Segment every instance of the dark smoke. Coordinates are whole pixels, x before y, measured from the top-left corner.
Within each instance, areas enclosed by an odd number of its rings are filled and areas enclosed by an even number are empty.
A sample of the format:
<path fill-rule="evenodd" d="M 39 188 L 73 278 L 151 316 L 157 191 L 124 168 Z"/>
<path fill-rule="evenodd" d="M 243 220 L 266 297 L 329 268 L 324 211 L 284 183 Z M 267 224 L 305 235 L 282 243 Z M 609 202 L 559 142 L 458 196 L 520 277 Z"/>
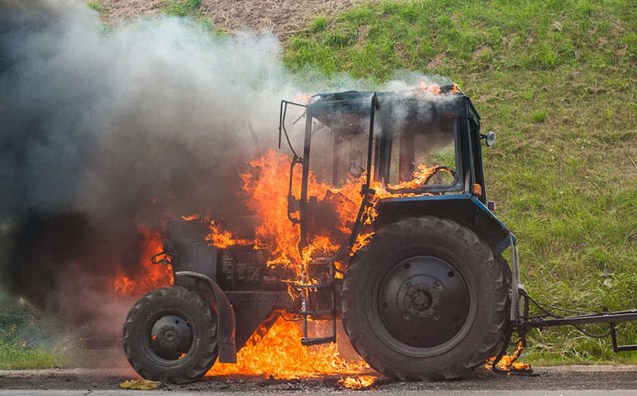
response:
<path fill-rule="evenodd" d="M 113 28 L 103 26 L 98 15 L 79 0 L 0 0 L 0 286 L 73 323 L 108 322 L 117 333 L 122 328 L 121 308 L 107 303 L 114 273 L 120 268 L 133 277 L 140 263 L 141 228 L 162 229 L 164 220 L 182 215 L 198 214 L 223 219 L 243 211 L 239 174 L 245 170 L 245 163 L 276 144 L 279 100 L 296 98 L 299 93 L 279 61 L 280 45 L 272 35 L 244 33 L 219 37 L 192 21 L 166 17 L 147 19 Z M 309 70 L 306 83 L 331 90 L 350 89 L 367 85 L 339 75 L 324 83 L 324 77 Z M 388 89 L 412 89 L 411 82 L 387 84 Z M 416 86 L 424 77 L 413 74 L 408 76 Z M 123 304 L 124 314 L 131 302 Z"/>
<path fill-rule="evenodd" d="M 0 278 L 5 288 L 57 313 L 70 313 L 79 319 L 96 312 L 92 296 L 107 287 L 99 281 L 110 277 L 119 266 L 133 275 L 139 262 L 140 226 L 159 230 L 163 219 L 196 213 L 221 218 L 238 210 L 242 164 L 275 143 L 279 99 L 296 95 L 278 59 L 280 46 L 272 35 L 241 34 L 219 38 L 193 22 L 175 18 L 159 18 L 140 21 L 111 30 L 101 25 L 98 15 L 78 0 L 0 0 L 0 231 L 2 259 Z M 86 308 L 76 302 L 86 301 Z"/>

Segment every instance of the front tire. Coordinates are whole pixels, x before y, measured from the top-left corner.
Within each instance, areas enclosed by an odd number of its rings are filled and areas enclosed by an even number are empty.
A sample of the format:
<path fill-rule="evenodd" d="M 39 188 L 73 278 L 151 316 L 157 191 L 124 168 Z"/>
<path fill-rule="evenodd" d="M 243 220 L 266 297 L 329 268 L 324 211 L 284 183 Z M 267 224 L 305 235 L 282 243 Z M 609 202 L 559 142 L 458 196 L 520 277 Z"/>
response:
<path fill-rule="evenodd" d="M 383 374 L 403 380 L 419 380 L 460 377 L 485 362 L 487 358 L 495 354 L 506 330 L 508 321 L 509 294 L 505 268 L 493 256 L 492 250 L 469 229 L 449 220 L 432 217 L 406 219 L 389 225 L 377 232 L 372 241 L 357 253 L 350 263 L 345 276 L 342 294 L 343 324 L 354 348 L 370 365 Z"/>
<path fill-rule="evenodd" d="M 124 350 L 130 363 L 137 373 L 146 379 L 179 384 L 193 382 L 204 375 L 212 366 L 217 357 L 216 317 L 205 300 L 199 295 L 182 287 L 167 287 L 152 291 L 140 298 L 130 311 L 124 325 L 123 334 Z"/>

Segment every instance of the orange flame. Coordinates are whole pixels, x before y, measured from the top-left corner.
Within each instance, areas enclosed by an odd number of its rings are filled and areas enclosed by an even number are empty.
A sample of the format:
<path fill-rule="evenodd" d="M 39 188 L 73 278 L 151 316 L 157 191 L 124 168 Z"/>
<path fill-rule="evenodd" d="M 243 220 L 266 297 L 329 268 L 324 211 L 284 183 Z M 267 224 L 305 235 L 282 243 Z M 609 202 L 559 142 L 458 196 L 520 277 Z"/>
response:
<path fill-rule="evenodd" d="M 243 187 L 248 196 L 246 206 L 258 217 L 254 240 L 240 240 L 212 219 L 206 239 L 210 244 L 222 249 L 239 244 L 244 244 L 267 249 L 270 255 L 266 265 L 271 267 L 278 266 L 293 270 L 298 278 L 290 282 L 312 284 L 313 280 L 307 278 L 306 267 L 316 255 L 332 255 L 350 232 L 363 198 L 361 192 L 365 177 L 351 178 L 338 189 L 320 181 L 310 172 L 308 193 L 328 214 L 322 217 L 306 247 L 300 252 L 298 248 L 300 235 L 298 224 L 293 224 L 288 217 L 288 191 L 290 160 L 285 154 L 270 151 L 252 162 L 250 170 L 242 175 Z M 357 375 L 370 371 L 369 367 L 362 359 L 350 364 L 340 357 L 335 344 L 330 344 L 308 348 L 301 344 L 302 333 L 297 323 L 286 321 L 280 318 L 265 335 L 256 332 L 239 352 L 236 365 L 216 363 L 207 375 L 247 374 L 252 375 L 271 375 L 277 378 L 287 379 L 328 374 Z M 161 240 L 157 232 L 143 231 L 145 236 L 143 272 L 133 279 L 124 274 L 118 274 L 115 284 L 116 289 L 120 294 L 141 293 L 172 283 L 170 268 L 163 265 L 152 265 L 147 258 L 161 251 Z M 379 199 L 398 195 L 387 191 L 393 189 L 416 188 L 425 183 L 433 170 L 419 164 L 413 179 L 385 189 L 379 182 L 371 186 L 375 191 L 370 204 L 365 208 L 363 221 L 368 225 L 372 224 L 377 215 L 375 206 Z M 354 388 L 365 388 L 374 385 L 375 377 L 366 376 L 343 378 L 342 386 Z M 367 244 L 373 237 L 373 233 L 367 230 L 358 236 L 352 249 L 352 254 Z M 300 199 L 301 173 L 295 172 L 292 178 L 292 199 Z M 201 219 L 196 215 L 182 217 L 186 220 Z M 298 213 L 291 213 L 292 218 L 298 217 Z M 343 271 L 343 263 L 338 263 Z M 403 196 L 414 194 L 399 194 Z"/>
<path fill-rule="evenodd" d="M 154 289 L 164 286 L 168 286 L 173 284 L 172 270 L 170 265 L 151 264 L 150 258 L 156 254 L 162 252 L 162 240 L 158 232 L 143 228 L 137 230 L 142 238 L 142 252 L 140 262 L 140 269 L 133 279 L 130 274 L 125 273 L 120 266 L 117 271 L 113 284 L 113 288 L 116 293 L 120 295 L 141 295 Z"/>
<path fill-rule="evenodd" d="M 375 385 L 377 381 L 377 377 L 369 375 L 362 375 L 355 377 L 347 377 L 338 381 L 344 388 L 360 390 L 358 389 L 366 389 L 371 387 Z"/>
<path fill-rule="evenodd" d="M 279 318 L 265 335 L 260 335 L 256 331 L 237 355 L 237 364 L 222 364 L 217 361 L 206 375 L 211 376 L 242 374 L 264 376 L 272 376 L 279 379 L 290 379 L 304 377 L 314 377 L 318 375 L 337 373 L 346 374 L 357 374 L 369 371 L 369 366 L 361 360 L 353 363 L 348 363 L 339 355 L 335 344 L 331 344 L 309 348 L 302 345 L 300 341 L 302 336 L 301 329 L 297 323 Z"/>
<path fill-rule="evenodd" d="M 420 92 L 424 94 L 428 94 L 427 93 L 435 95 L 440 95 L 441 93 L 441 89 L 439 85 L 438 84 L 434 84 L 428 85 L 426 81 L 421 81 L 420 84 Z"/>
<path fill-rule="evenodd" d="M 334 188 L 327 184 L 318 182 L 315 176 L 310 173 L 309 180 L 308 196 L 316 197 L 321 203 L 326 204 L 336 211 L 336 218 L 325 234 L 315 235 L 301 253 L 298 249 L 300 231 L 298 224 L 293 224 L 288 217 L 288 198 L 285 193 L 288 189 L 289 159 L 286 155 L 269 150 L 263 157 L 251 162 L 252 170 L 242 175 L 245 190 L 250 198 L 246 204 L 256 214 L 259 220 L 256 230 L 256 244 L 268 249 L 273 257 L 266 263 L 270 266 L 280 266 L 293 269 L 300 276 L 303 271 L 303 267 L 315 253 L 330 254 L 338 248 L 338 243 L 348 232 L 355 218 L 362 198 L 360 194 L 360 183 L 356 180 L 351 180 L 340 188 Z M 301 173 L 296 171 L 291 180 L 295 188 L 292 192 L 293 199 L 300 197 Z"/>
<path fill-rule="evenodd" d="M 503 371 L 509 372 L 516 371 L 532 371 L 531 365 L 517 361 L 519 358 L 524 347 L 523 343 L 521 341 L 517 347 L 515 352 L 511 355 L 506 355 L 502 357 L 496 366 L 498 370 Z M 489 358 L 485 364 L 485 368 L 493 371 L 493 364 L 496 358 L 496 357 Z"/>
<path fill-rule="evenodd" d="M 224 249 L 231 246 L 238 245 L 247 245 L 254 244 L 254 241 L 240 239 L 236 239 L 232 233 L 226 230 L 222 229 L 220 225 L 216 224 L 214 220 L 210 220 L 209 229 L 209 233 L 205 236 L 205 240 L 210 244 L 220 249 Z"/>

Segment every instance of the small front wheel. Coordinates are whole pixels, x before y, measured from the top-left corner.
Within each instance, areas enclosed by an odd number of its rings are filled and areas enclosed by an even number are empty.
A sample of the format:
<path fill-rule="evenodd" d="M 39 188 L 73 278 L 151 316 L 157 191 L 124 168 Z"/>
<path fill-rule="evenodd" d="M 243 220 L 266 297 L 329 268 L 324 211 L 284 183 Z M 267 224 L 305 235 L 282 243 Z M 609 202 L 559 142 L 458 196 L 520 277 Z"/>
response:
<path fill-rule="evenodd" d="M 123 342 L 126 355 L 133 368 L 145 379 L 180 384 L 192 382 L 203 376 L 212 366 L 217 357 L 216 317 L 206 301 L 200 295 L 181 287 L 167 287 L 152 291 L 139 299 L 130 311 L 125 322 L 123 332 Z"/>

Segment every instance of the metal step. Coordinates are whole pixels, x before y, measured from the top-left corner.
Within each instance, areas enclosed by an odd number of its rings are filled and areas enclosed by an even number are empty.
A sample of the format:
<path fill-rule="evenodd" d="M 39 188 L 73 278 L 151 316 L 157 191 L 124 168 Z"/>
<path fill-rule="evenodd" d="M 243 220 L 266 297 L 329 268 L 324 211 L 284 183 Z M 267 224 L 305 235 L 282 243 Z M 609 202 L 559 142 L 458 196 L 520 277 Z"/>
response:
<path fill-rule="evenodd" d="M 306 316 L 319 315 L 332 314 L 334 313 L 334 309 L 333 308 L 331 309 L 323 310 L 303 311 L 300 312 L 301 315 Z"/>
<path fill-rule="evenodd" d="M 302 345 L 308 346 L 336 342 L 336 300 L 335 291 L 334 270 L 333 263 L 329 260 L 322 260 L 318 265 L 325 265 L 328 271 L 329 276 L 329 280 L 316 284 L 303 284 L 307 280 L 302 275 L 301 284 L 295 285 L 301 295 L 301 308 L 300 313 L 303 318 L 303 336 L 301 340 Z M 316 337 L 310 337 L 308 327 L 309 317 L 325 316 L 323 315 L 330 315 L 329 319 L 322 319 L 331 321 L 331 331 L 328 336 Z M 329 309 L 306 309 L 311 306 L 310 301 L 312 294 L 316 293 L 320 289 L 332 294 L 329 299 Z M 325 308 L 325 306 L 316 306 L 316 308 Z"/>
<path fill-rule="evenodd" d="M 295 288 L 300 289 L 322 289 L 331 288 L 334 286 L 334 282 L 330 280 L 330 282 L 321 283 L 317 284 L 300 284 L 294 285 Z"/>
<path fill-rule="evenodd" d="M 336 335 L 332 335 L 332 336 L 313 338 L 309 338 L 303 337 L 301 340 L 302 345 L 307 346 L 317 345 L 322 344 L 335 342 L 336 340 Z"/>

